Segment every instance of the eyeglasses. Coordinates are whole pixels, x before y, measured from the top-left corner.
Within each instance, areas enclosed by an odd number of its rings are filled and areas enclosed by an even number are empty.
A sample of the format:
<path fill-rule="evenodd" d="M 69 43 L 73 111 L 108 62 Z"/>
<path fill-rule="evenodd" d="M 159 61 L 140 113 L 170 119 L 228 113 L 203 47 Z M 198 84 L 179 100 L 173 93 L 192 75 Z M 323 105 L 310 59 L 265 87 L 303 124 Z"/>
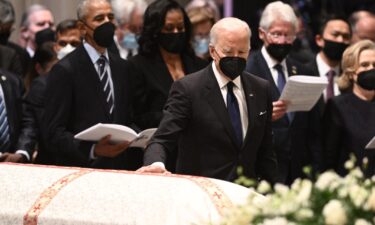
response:
<path fill-rule="evenodd" d="M 283 34 L 279 32 L 268 32 L 265 34 L 273 40 L 276 41 L 282 40 L 281 39 L 283 36 L 285 41 L 286 40 L 288 42 L 293 42 L 295 40 L 296 36 L 297 35 Z"/>

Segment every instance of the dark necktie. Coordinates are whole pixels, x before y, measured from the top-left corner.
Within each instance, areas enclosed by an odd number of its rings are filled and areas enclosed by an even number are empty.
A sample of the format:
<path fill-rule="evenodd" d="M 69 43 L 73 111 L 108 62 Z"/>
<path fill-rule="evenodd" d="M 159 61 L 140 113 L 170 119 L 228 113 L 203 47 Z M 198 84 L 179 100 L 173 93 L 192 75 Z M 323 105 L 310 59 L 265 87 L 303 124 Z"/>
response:
<path fill-rule="evenodd" d="M 276 64 L 274 67 L 277 71 L 278 75 L 277 80 L 277 86 L 280 94 L 281 94 L 286 82 L 285 79 L 285 77 L 282 66 L 280 64 Z"/>
<path fill-rule="evenodd" d="M 130 49 L 128 50 L 128 54 L 126 58 L 128 59 L 132 57 L 133 55 L 133 51 L 134 50 Z"/>
<path fill-rule="evenodd" d="M 106 98 L 106 101 L 108 105 L 110 115 L 111 113 L 111 116 L 114 108 L 114 104 L 111 87 L 110 84 L 109 76 L 107 70 L 107 65 L 106 67 L 107 62 L 106 57 L 103 55 L 101 55 L 99 59 L 97 61 L 99 68 L 99 77 L 101 82 L 101 86 L 103 91 Z"/>
<path fill-rule="evenodd" d="M 328 85 L 326 91 L 326 100 L 327 100 L 333 97 L 334 95 L 334 77 L 336 74 L 334 70 L 330 70 L 326 75 L 328 80 Z"/>
<path fill-rule="evenodd" d="M 283 90 L 286 83 L 284 72 L 283 73 L 283 68 L 281 64 L 277 64 L 273 67 L 277 70 L 278 75 L 277 80 L 277 86 L 280 94 L 281 94 Z M 290 123 L 293 120 L 294 114 L 293 112 L 289 112 L 288 114 L 287 112 L 287 116 L 288 118 Z"/>
<path fill-rule="evenodd" d="M 4 99 L 2 98 L 4 97 L 0 96 L 0 152 L 4 152 L 8 150 L 7 149 L 9 142 L 9 128 L 7 116 Z"/>
<path fill-rule="evenodd" d="M 234 85 L 233 82 L 228 82 L 227 85 L 227 108 L 231 121 L 232 125 L 234 129 L 238 145 L 241 146 L 243 141 L 242 128 L 239 107 L 236 96 L 234 95 L 233 88 Z"/>

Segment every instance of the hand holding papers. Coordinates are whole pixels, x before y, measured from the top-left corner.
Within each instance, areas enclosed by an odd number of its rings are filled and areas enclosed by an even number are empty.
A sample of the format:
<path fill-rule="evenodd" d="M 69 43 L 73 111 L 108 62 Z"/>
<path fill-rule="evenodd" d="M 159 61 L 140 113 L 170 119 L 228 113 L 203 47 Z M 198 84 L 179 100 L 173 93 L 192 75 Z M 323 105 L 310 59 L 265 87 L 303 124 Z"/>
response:
<path fill-rule="evenodd" d="M 111 135 L 111 142 L 116 143 L 127 141 L 131 142 L 130 147 L 136 147 L 145 148 L 148 142 L 156 130 L 156 128 L 147 129 L 143 131 L 138 134 L 132 129 L 126 126 L 114 124 L 105 124 L 99 123 L 73 136 L 77 139 L 88 141 L 98 141 L 105 136 Z"/>
<path fill-rule="evenodd" d="M 315 104 L 317 102 L 323 91 L 326 87 L 328 83 L 327 79 L 321 77 L 311 76 L 297 75 L 295 76 L 291 76 L 287 82 L 280 97 L 280 100 L 284 100 L 289 102 L 287 112 L 300 111 L 309 111 Z"/>

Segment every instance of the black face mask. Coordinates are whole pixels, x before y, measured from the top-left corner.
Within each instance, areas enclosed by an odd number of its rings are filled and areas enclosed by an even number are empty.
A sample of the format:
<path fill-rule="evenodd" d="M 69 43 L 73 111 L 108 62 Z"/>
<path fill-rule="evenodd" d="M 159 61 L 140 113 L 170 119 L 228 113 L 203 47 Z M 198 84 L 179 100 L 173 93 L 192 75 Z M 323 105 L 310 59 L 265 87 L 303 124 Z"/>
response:
<path fill-rule="evenodd" d="M 160 33 L 158 37 L 158 42 L 162 48 L 171 53 L 175 53 L 176 54 L 180 53 L 184 50 L 185 46 L 186 38 L 185 32 L 180 32 L 178 33 Z"/>
<path fill-rule="evenodd" d="M 332 60 L 336 61 L 340 61 L 342 57 L 342 55 L 345 50 L 349 45 L 349 44 L 342 43 L 331 41 L 324 39 L 324 46 L 322 49 L 322 50 L 327 57 Z"/>
<path fill-rule="evenodd" d="M 9 31 L 5 32 L 0 33 L 0 44 L 2 45 L 6 45 L 8 42 L 9 36 L 10 38 L 11 32 Z"/>
<path fill-rule="evenodd" d="M 241 75 L 244 70 L 246 66 L 246 61 L 244 58 L 238 57 L 222 57 L 224 58 L 220 58 L 219 65 L 222 72 L 228 77 L 233 80 L 239 76 L 240 75 Z"/>
<path fill-rule="evenodd" d="M 113 23 L 109 22 L 104 23 L 94 29 L 93 29 L 84 22 L 82 21 L 87 27 L 94 31 L 93 34 L 93 38 L 96 43 L 97 44 L 102 47 L 107 48 L 114 42 L 114 38 L 115 26 Z"/>
<path fill-rule="evenodd" d="M 375 69 L 370 69 L 372 70 L 363 71 L 358 74 L 357 80 L 357 84 L 361 86 L 363 88 L 367 90 L 375 90 Z"/>
<path fill-rule="evenodd" d="M 269 44 L 266 48 L 267 52 L 271 55 L 270 56 L 280 62 L 288 55 L 292 47 L 292 44 Z"/>

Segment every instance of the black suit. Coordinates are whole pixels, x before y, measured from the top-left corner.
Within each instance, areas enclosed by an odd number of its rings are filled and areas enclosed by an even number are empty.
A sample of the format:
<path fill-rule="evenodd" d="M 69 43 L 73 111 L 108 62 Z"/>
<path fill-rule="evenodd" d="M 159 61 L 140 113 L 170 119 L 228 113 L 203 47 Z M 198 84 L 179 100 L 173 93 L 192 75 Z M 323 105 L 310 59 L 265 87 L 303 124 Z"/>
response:
<path fill-rule="evenodd" d="M 173 82 L 172 77 L 167 67 L 160 54 L 157 54 L 152 57 L 147 57 L 139 54 L 129 60 L 137 72 L 136 78 L 135 78 L 137 86 L 136 91 L 136 98 L 134 110 L 135 110 L 135 123 L 142 129 L 157 127 L 161 121 L 163 108 L 167 100 L 169 91 Z M 207 62 L 194 56 L 194 57 L 184 54 L 181 57 L 185 74 L 193 73 L 204 68 L 207 64 Z"/>
<path fill-rule="evenodd" d="M 21 65 L 20 59 L 16 51 L 8 47 L 0 45 L 0 67 L 1 69 L 9 71 L 19 76 L 19 77 L 23 76 L 23 69 Z"/>
<path fill-rule="evenodd" d="M 65 57 L 52 68 L 48 77 L 46 92 L 45 111 L 43 125 L 45 141 L 49 150 L 53 151 L 56 155 L 56 161 L 57 165 L 108 168 L 117 168 L 134 169 L 139 166 L 129 154 L 133 153 L 129 149 L 118 157 L 112 159 L 110 158 L 100 157 L 92 163 L 89 159 L 90 151 L 94 143 L 93 142 L 81 141 L 74 139 L 74 135 L 81 131 L 98 123 L 110 123 L 121 124 L 131 126 L 132 118 L 132 99 L 133 89 L 131 73 L 127 62 L 109 52 L 109 61 L 114 89 L 114 107 L 113 116 L 110 115 L 104 93 L 101 86 L 98 74 L 90 58 L 83 45 L 81 45 L 74 51 Z"/>
<path fill-rule="evenodd" d="M 17 148 L 18 149 L 26 150 L 31 157 L 38 143 L 38 153 L 35 162 L 42 164 L 48 164 L 55 165 L 55 155 L 47 150 L 41 136 L 41 130 L 42 120 L 44 112 L 45 91 L 47 83 L 47 76 L 40 76 L 35 78 L 31 84 L 30 90 L 24 98 L 23 105 L 23 109 L 22 128 L 20 136 L 18 141 Z"/>
<path fill-rule="evenodd" d="M 0 82 L 2 89 L 5 102 L 7 116 L 9 128 L 10 142 L 6 149 L 0 149 L 1 152 L 12 152 L 12 154 L 16 150 L 16 145 L 19 135 L 21 126 L 22 110 L 22 96 L 24 92 L 24 87 L 20 78 L 16 75 L 1 69 L 0 70 Z"/>
<path fill-rule="evenodd" d="M 272 182 L 276 181 L 274 174 L 277 169 L 275 157 L 271 147 L 272 142 L 271 121 L 272 105 L 268 82 L 245 73 L 241 75 L 248 111 L 249 124 L 246 136 L 242 146 L 238 146 L 225 104 L 219 86 L 212 69 L 212 65 L 173 83 L 168 100 L 165 107 L 163 118 L 157 131 L 145 152 L 144 162 L 145 166 L 159 161 L 164 162 L 170 151 L 176 150 L 175 146 L 178 145 L 178 154 L 176 170 L 177 173 L 203 176 L 232 181 L 237 177 L 236 168 L 242 166 L 246 176 L 253 178 L 262 178 Z"/>
<path fill-rule="evenodd" d="M 320 159 L 321 149 L 319 134 L 319 114 L 316 105 L 310 112 L 295 112 L 293 120 L 290 122 L 287 115 L 273 122 L 272 125 L 274 135 L 273 142 L 273 148 L 277 155 L 279 170 L 279 182 L 289 184 L 296 178 L 303 176 L 302 168 L 307 165 L 312 165 L 316 171 L 318 166 L 317 166 Z M 275 83 L 270 70 L 260 50 L 256 52 L 252 52 L 248 61 L 246 70 L 251 73 L 267 80 L 271 83 L 272 95 L 272 100 L 277 101 L 281 95 Z M 289 76 L 294 75 L 310 75 L 313 73 L 301 64 L 291 59 L 287 58 L 286 63 Z"/>

